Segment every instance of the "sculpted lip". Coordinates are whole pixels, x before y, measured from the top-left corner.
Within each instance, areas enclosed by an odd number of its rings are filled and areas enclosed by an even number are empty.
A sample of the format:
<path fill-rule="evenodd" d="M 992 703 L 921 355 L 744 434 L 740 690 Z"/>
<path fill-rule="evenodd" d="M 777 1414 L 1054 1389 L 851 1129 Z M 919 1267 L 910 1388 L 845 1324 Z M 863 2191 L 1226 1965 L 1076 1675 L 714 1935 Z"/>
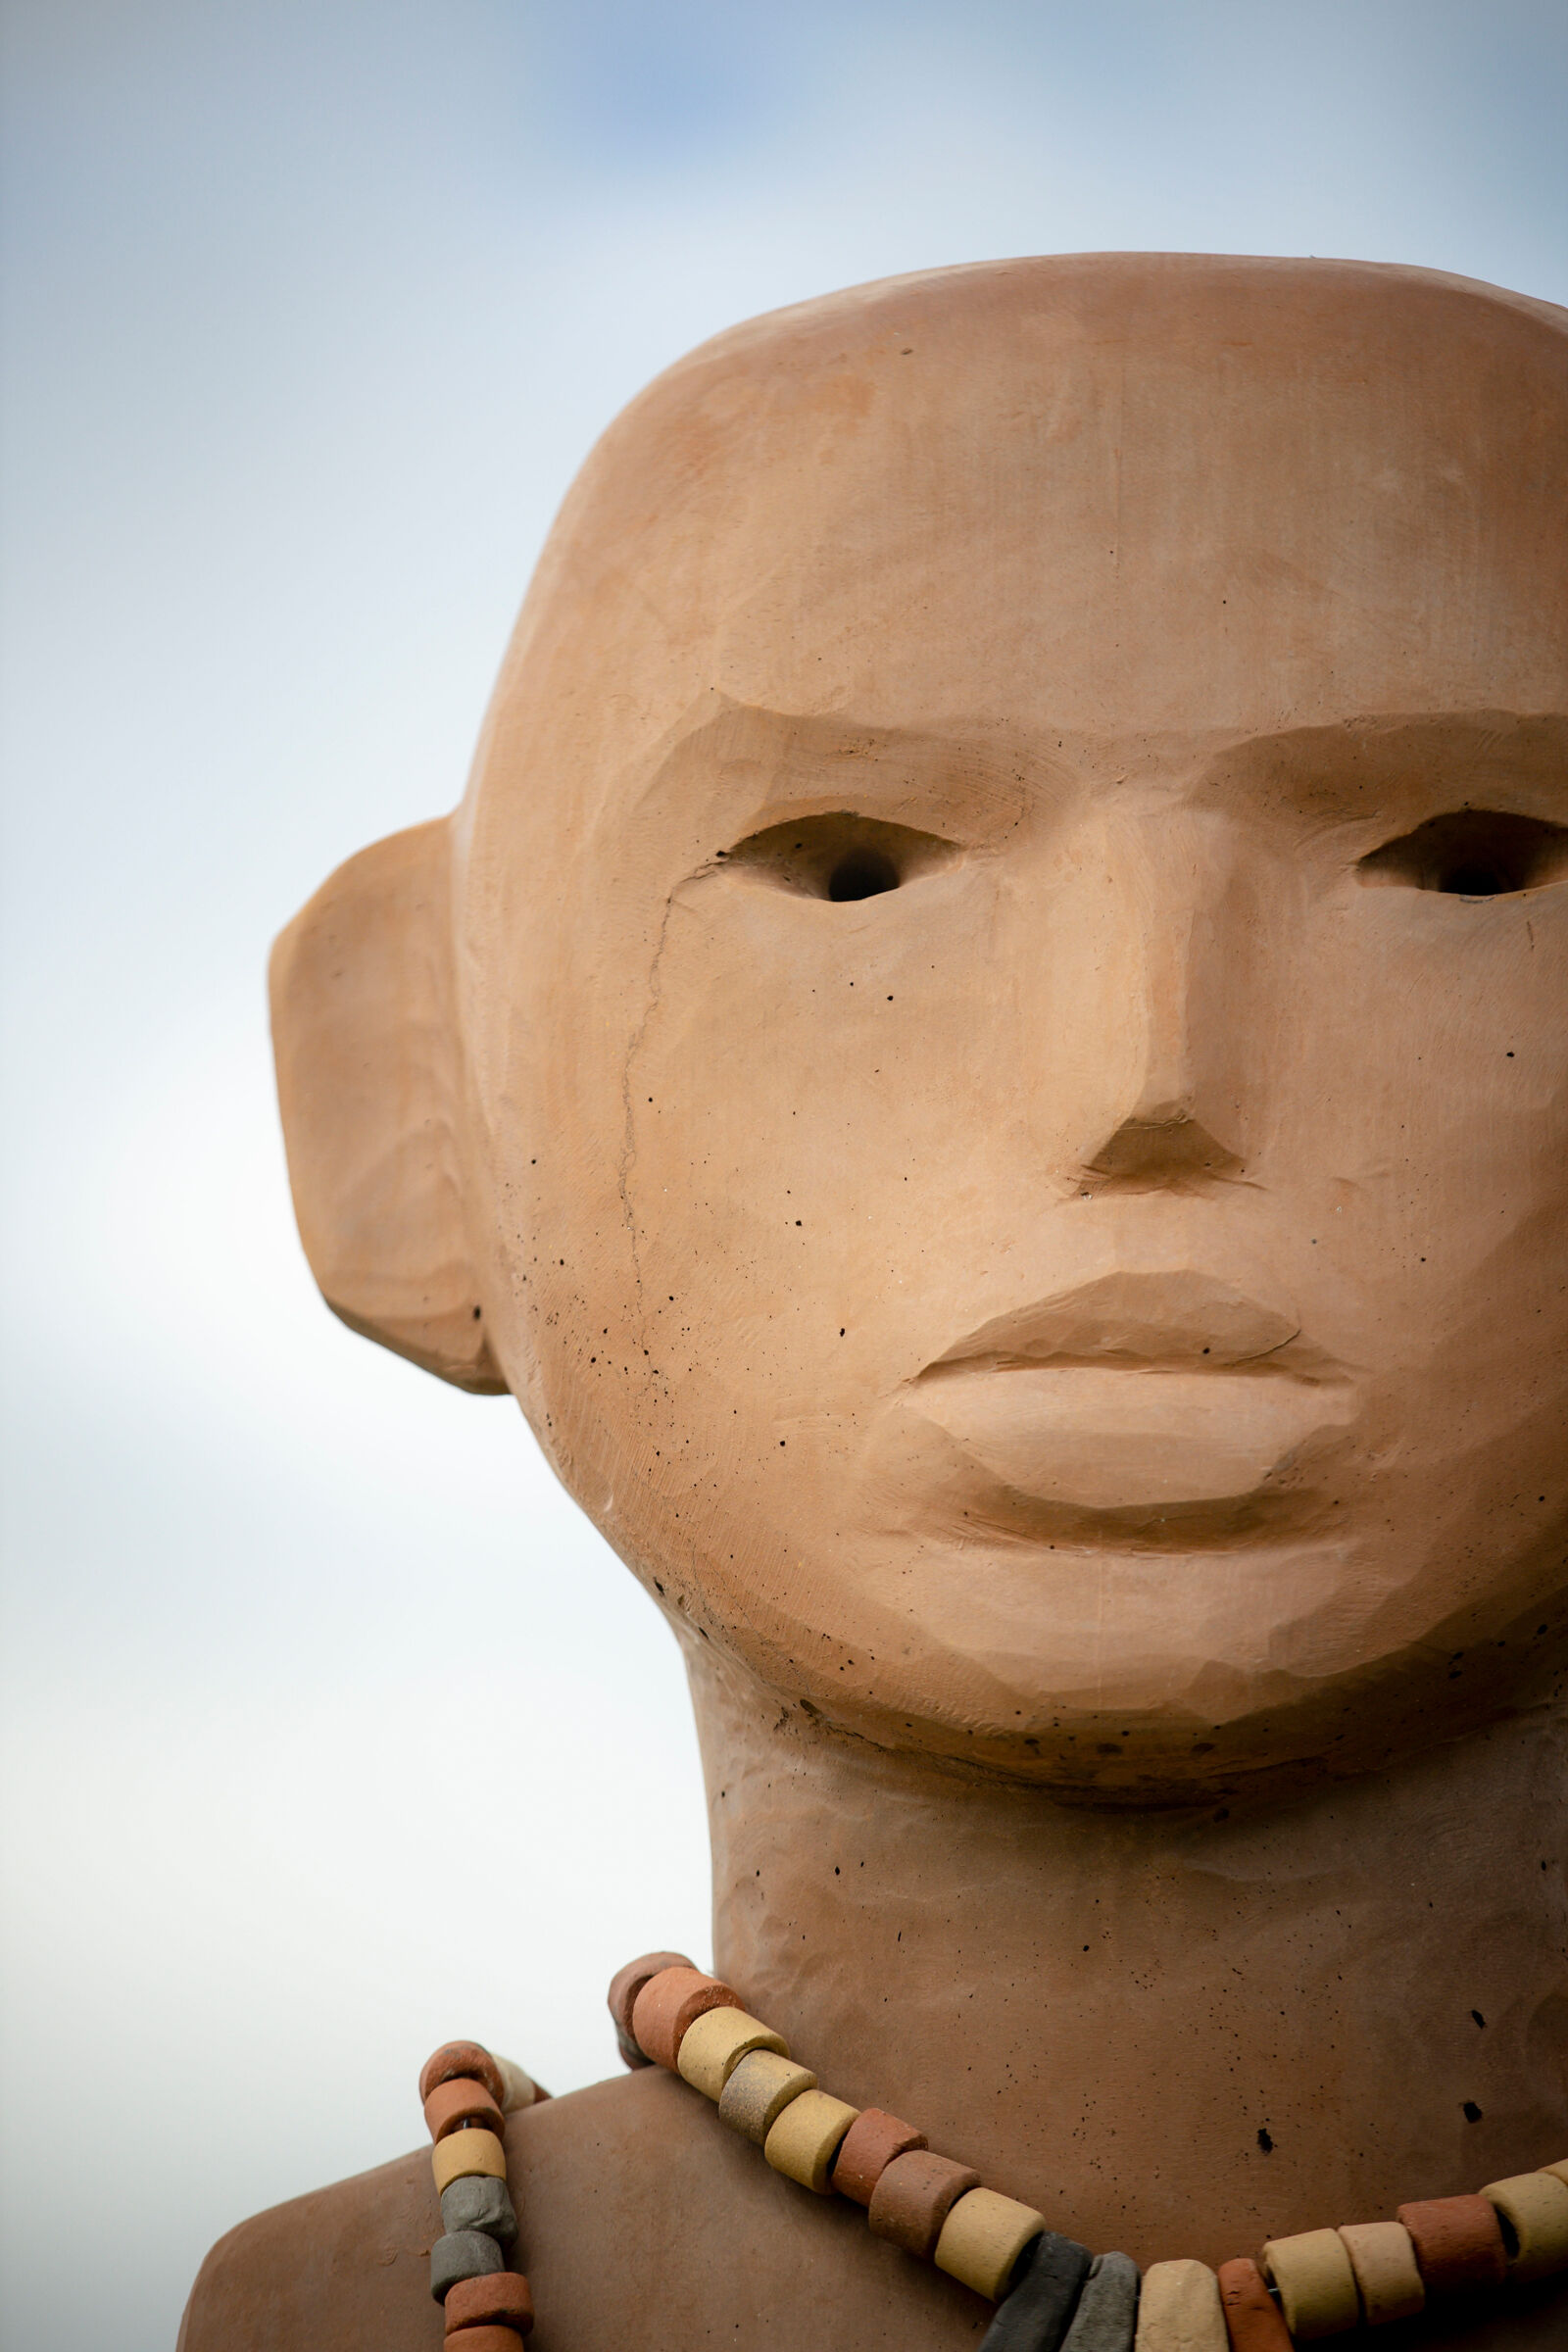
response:
<path fill-rule="evenodd" d="M 1219 1369 L 1263 1361 L 1299 1337 L 1299 1320 L 1284 1305 L 1264 1305 L 1215 1277 L 1195 1269 L 1154 1273 L 1116 1271 L 989 1321 L 924 1369 L 918 1379 L 927 1381 L 956 1372 L 1068 1365 L 1095 1367 Z"/>
<path fill-rule="evenodd" d="M 1285 1303 L 1265 1304 L 1201 1270 L 1113 1272 L 989 1321 L 923 1369 L 904 1392 L 905 1407 L 958 1447 L 986 1489 L 1073 1515 L 1190 1512 L 1218 1507 L 1220 1528 L 1238 1507 L 1279 1488 L 1283 1477 L 1346 1427 L 1354 1396 L 1341 1369 L 1301 1341 L 1299 1321 Z"/>

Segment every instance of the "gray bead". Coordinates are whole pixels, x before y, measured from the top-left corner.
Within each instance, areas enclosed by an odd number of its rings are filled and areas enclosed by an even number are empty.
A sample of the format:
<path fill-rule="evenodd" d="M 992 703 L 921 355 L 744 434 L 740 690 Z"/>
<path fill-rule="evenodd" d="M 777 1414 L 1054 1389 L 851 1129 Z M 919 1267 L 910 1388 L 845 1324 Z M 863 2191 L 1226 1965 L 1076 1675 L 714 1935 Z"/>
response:
<path fill-rule="evenodd" d="M 1133 2352 L 1141 2278 L 1138 2266 L 1124 2253 L 1112 2252 L 1095 2257 L 1081 2293 L 1078 2306 L 1060 2352 Z"/>
<path fill-rule="evenodd" d="M 493 2237 L 475 2230 L 466 2230 L 447 2233 L 437 2240 L 430 2254 L 430 2290 L 433 2299 L 443 2303 L 450 2288 L 462 2279 L 487 2276 L 505 2270 L 505 2260 L 501 2247 Z"/>
<path fill-rule="evenodd" d="M 1007 2290 L 981 2344 L 979 2352 L 1060 2352 L 1092 2262 L 1088 2249 L 1049 2230 L 1033 2240 L 1020 2256 Z"/>
<path fill-rule="evenodd" d="M 505 2181 L 491 2177 L 463 2177 L 450 2183 L 440 2199 L 443 2225 L 448 2231 L 482 2231 L 506 2246 L 514 2241 L 517 2233 L 517 2220 Z"/>

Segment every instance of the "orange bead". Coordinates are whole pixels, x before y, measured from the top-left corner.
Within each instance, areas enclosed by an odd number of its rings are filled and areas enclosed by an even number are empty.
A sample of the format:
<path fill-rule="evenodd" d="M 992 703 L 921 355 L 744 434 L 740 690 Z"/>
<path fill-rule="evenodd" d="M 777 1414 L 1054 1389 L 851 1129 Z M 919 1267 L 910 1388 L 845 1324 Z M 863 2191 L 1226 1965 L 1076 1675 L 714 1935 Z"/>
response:
<path fill-rule="evenodd" d="M 445 2338 L 443 2352 L 516 2352 L 522 2335 L 526 2330 L 503 2325 L 484 2325 L 459 2329 Z"/>
<path fill-rule="evenodd" d="M 1254 2261 L 1239 2258 L 1220 2265 L 1217 2274 L 1221 2303 L 1232 2352 L 1293 2352 L 1292 2337 Z"/>
<path fill-rule="evenodd" d="M 1423 2282 L 1429 2292 L 1445 2293 L 1502 2283 L 1507 2274 L 1507 2257 L 1496 2211 L 1487 2198 L 1478 2194 L 1410 2203 L 1396 2208 L 1396 2219 L 1409 2232 Z"/>
<path fill-rule="evenodd" d="M 868 2208 L 877 2180 L 894 2157 L 927 2147 L 925 2135 L 889 2113 L 872 2108 L 862 2111 L 853 2124 L 838 2154 L 832 2178 L 833 2187 L 840 2193 Z"/>
<path fill-rule="evenodd" d="M 472 2125 L 501 2133 L 504 2122 L 502 2108 L 484 2084 L 476 2080 L 460 2078 L 436 2084 L 424 2102 L 424 2120 L 432 2141 L 439 2141 L 455 2130 Z"/>
<path fill-rule="evenodd" d="M 686 2030 L 696 2017 L 715 2007 L 743 2007 L 734 1990 L 703 1973 L 687 1967 L 669 1967 L 651 1977 L 638 1995 L 632 2013 L 632 2039 L 648 2058 L 672 2072 L 676 2071 L 679 2048 Z"/>
<path fill-rule="evenodd" d="M 912 2150 L 893 2158 L 880 2173 L 869 2203 L 868 2222 L 871 2230 L 923 2259 L 932 2259 L 947 2217 L 959 2197 L 980 2185 L 979 2174 L 952 2160 L 926 2150 Z"/>
<path fill-rule="evenodd" d="M 438 2047 L 425 2062 L 418 2079 L 418 2094 L 422 2104 L 439 2084 L 461 2078 L 475 2079 L 484 2085 L 499 2106 L 504 2101 L 504 2086 L 501 2075 L 490 2053 L 475 2041 L 453 2041 Z"/>
<path fill-rule="evenodd" d="M 504 2271 L 459 2281 L 449 2291 L 445 2301 L 446 2333 L 449 2337 L 459 2331 L 498 2326 L 521 2336 L 533 2328 L 534 2313 L 527 2279 L 519 2275 Z M 472 2352 L 464 2334 L 465 2352 Z"/>
<path fill-rule="evenodd" d="M 628 1963 L 611 1981 L 607 2004 L 618 2031 L 630 2036 L 632 2030 L 632 2015 L 637 1997 L 652 1977 L 669 1968 L 693 1969 L 694 1965 L 686 1955 L 665 1951 L 646 1954 Z"/>

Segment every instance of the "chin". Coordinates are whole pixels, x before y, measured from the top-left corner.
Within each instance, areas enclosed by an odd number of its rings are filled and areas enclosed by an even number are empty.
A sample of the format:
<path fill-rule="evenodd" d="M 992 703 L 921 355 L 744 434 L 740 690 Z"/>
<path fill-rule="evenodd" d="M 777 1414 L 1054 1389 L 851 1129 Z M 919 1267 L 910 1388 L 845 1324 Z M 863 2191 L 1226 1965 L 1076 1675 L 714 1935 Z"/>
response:
<path fill-rule="evenodd" d="M 1392 1764 L 1528 1705 L 1564 1666 L 1563 1614 L 1536 1595 L 1522 1613 L 1459 1640 L 1444 1586 L 1411 1557 L 1389 1559 L 1368 1530 L 1328 1539 L 1282 1530 L 1259 1504 L 1255 1528 L 1227 1526 L 1222 1543 L 1153 1544 L 1102 1527 L 1095 1542 L 971 1527 L 960 1541 L 933 1518 L 863 1540 L 803 1574 L 782 1631 L 793 1672 L 783 1675 L 771 1640 L 765 1654 L 732 1624 L 717 1637 L 816 1720 L 877 1744 L 1036 1786 L 1065 1803 L 1151 1809 L 1253 1801 L 1272 1803 Z"/>

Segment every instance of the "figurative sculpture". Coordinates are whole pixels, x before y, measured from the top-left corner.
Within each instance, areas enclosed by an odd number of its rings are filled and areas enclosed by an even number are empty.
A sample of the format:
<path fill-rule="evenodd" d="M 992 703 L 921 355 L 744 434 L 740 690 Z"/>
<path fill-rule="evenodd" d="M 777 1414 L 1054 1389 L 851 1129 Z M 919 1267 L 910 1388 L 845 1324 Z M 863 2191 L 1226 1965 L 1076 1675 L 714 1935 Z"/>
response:
<path fill-rule="evenodd" d="M 352 859 L 278 944 L 273 1017 L 294 1197 L 312 1268 L 343 1319 L 462 1387 L 513 1391 L 564 1482 L 662 1607 L 686 1653 L 710 1788 L 716 1970 L 846 2101 L 888 2108 L 1094 2247 L 1217 2262 L 1291 2230 L 1367 2220 L 1568 2156 L 1563 1744 L 1568 1443 L 1568 313 L 1463 279 L 1362 265 L 1119 255 L 1004 263 L 884 282 L 740 326 L 667 372 L 610 429 L 566 501 L 522 612 L 461 810 Z M 767 2169 L 669 2074 L 656 2067 L 519 2114 L 508 2139 L 543 2347 L 923 2352 L 979 2342 L 990 2309 Z M 248 2224 L 211 2256 L 186 2316 L 185 2352 L 436 2346 L 424 2152 Z M 1451 2322 L 1469 2352 L 1538 2352 L 1568 2339 L 1568 2294 L 1540 2292 Z"/>

